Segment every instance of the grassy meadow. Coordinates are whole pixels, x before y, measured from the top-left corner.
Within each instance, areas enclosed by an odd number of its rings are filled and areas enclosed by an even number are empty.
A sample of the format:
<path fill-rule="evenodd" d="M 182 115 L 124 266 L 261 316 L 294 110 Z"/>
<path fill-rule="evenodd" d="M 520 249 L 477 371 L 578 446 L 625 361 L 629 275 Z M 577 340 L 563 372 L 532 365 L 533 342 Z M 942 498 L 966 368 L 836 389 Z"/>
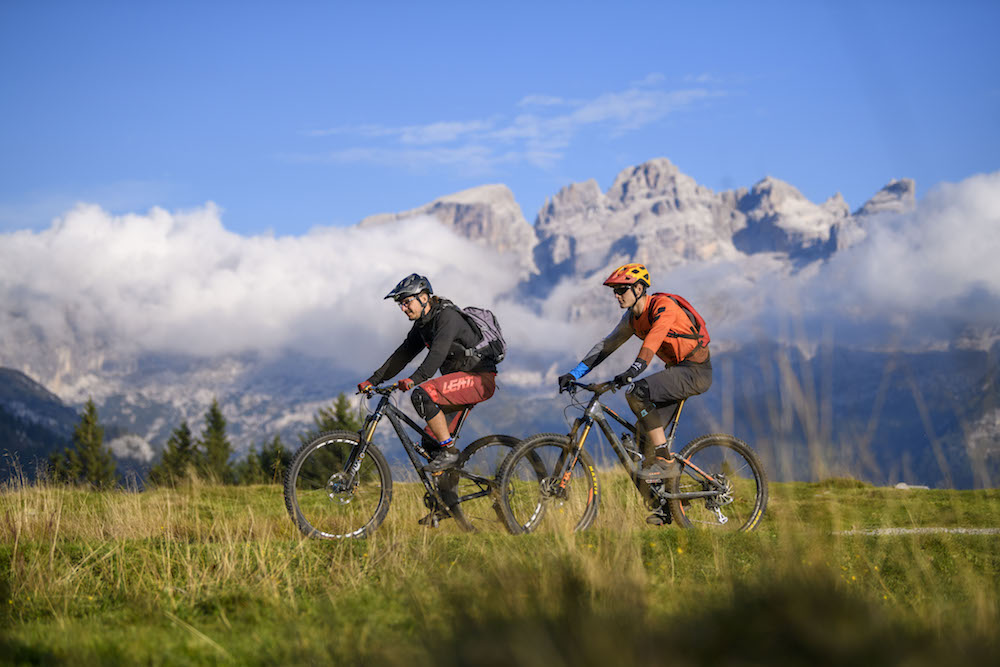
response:
<path fill-rule="evenodd" d="M 848 480 L 773 485 L 766 518 L 754 534 L 724 534 L 646 525 L 644 509 L 623 474 L 604 471 L 601 515 L 586 533 L 510 536 L 498 529 L 465 535 L 449 520 L 436 529 L 417 525 L 424 512 L 418 485 L 397 483 L 388 519 L 374 536 L 364 541 L 327 542 L 302 539 L 285 512 L 280 486 L 228 487 L 193 482 L 175 489 L 102 493 L 57 486 L 7 486 L 0 493 L 0 662 L 7 664 L 329 664 L 413 665 L 728 664 L 951 664 L 968 660 L 1000 661 L 996 629 L 1000 624 L 1000 535 L 974 530 L 1000 527 L 1000 491 L 898 490 L 872 487 Z M 880 528 L 962 528 L 965 532 L 911 531 L 894 534 L 866 534 Z"/>

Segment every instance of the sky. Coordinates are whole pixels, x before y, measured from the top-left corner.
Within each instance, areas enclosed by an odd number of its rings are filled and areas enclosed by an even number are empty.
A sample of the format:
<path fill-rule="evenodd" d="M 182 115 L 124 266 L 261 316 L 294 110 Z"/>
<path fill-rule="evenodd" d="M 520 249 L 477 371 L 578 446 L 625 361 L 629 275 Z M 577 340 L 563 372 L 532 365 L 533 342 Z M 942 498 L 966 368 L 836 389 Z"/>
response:
<path fill-rule="evenodd" d="M 492 182 L 508 185 L 530 223 L 546 199 L 570 183 L 594 179 L 606 191 L 619 171 L 657 157 L 666 157 L 697 182 L 716 191 L 751 186 L 767 175 L 789 182 L 818 204 L 839 191 L 855 210 L 893 178 L 915 178 L 919 198 L 936 186 L 1000 169 L 1000 47 L 996 38 L 1000 2 L 586 2 L 431 3 L 251 2 L 8 2 L 0 3 L 0 233 L 46 229 L 80 204 L 97 206 L 111 215 L 153 215 L 154 208 L 180 215 L 210 207 L 225 229 L 238 235 L 304 238 L 312 229 L 347 227 L 374 213 L 405 211 L 451 193 Z"/>

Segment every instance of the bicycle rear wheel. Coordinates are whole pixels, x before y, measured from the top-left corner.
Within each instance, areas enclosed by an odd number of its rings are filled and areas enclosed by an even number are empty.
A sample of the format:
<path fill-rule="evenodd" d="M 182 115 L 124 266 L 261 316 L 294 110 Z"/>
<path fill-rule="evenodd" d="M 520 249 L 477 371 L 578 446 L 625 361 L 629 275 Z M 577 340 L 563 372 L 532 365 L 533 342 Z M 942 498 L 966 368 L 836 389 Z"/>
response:
<path fill-rule="evenodd" d="M 768 486 L 765 472 L 757 456 L 747 444 L 731 435 L 713 434 L 697 438 L 686 445 L 677 456 L 684 462 L 680 477 L 670 480 L 667 484 L 671 494 L 719 490 L 715 495 L 684 500 L 672 499 L 669 504 L 673 518 L 680 527 L 700 526 L 723 531 L 751 531 L 757 526 L 765 510 L 768 497 Z M 710 480 L 722 485 L 722 489 Z"/>
<path fill-rule="evenodd" d="M 324 539 L 357 538 L 366 537 L 382 523 L 388 511 L 392 493 L 392 482 L 388 463 L 378 448 L 370 444 L 356 474 L 352 477 L 343 469 L 352 451 L 359 443 L 358 433 L 346 431 L 334 431 L 322 434 L 299 449 L 294 456 L 285 477 L 284 496 L 287 510 L 301 532 L 310 537 Z"/>
<path fill-rule="evenodd" d="M 593 461 L 586 451 L 581 450 L 564 485 L 558 474 L 567 457 L 572 455 L 572 447 L 568 436 L 544 432 L 525 440 L 504 462 L 498 475 L 501 511 L 508 530 L 514 534 L 538 531 L 578 531 L 587 529 L 596 519 L 599 502 L 599 486 Z"/>
<path fill-rule="evenodd" d="M 499 504 L 496 481 L 498 470 L 505 459 L 521 441 L 517 438 L 507 435 L 490 435 L 476 440 L 463 450 L 455 469 L 446 473 L 446 480 L 439 483 L 439 490 L 457 524 L 464 530 L 470 532 L 497 532 L 506 530 Z"/>

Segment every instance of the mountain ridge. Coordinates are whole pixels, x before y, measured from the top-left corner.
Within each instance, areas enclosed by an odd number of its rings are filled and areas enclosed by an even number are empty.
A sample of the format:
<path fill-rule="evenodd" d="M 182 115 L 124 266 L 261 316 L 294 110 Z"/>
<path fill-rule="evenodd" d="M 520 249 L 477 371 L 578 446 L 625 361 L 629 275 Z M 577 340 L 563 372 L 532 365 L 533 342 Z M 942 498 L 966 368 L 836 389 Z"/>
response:
<path fill-rule="evenodd" d="M 548 310 L 546 324 L 565 320 L 576 325 L 604 321 L 613 309 L 602 299 L 600 289 L 582 290 L 612 263 L 637 260 L 656 266 L 658 279 L 680 268 L 735 261 L 743 279 L 757 280 L 751 271 L 770 271 L 779 279 L 820 265 L 865 239 L 867 226 L 879 215 L 911 211 L 915 204 L 915 184 L 907 178 L 891 181 L 852 213 L 839 193 L 816 205 L 792 186 L 768 175 L 749 188 L 713 192 L 682 172 L 664 157 L 622 170 L 605 192 L 593 179 L 564 186 L 541 206 L 533 226 L 527 222 L 508 187 L 494 183 L 443 196 L 406 212 L 371 215 L 356 225 L 360 229 L 384 228 L 417 217 L 431 217 L 457 235 L 496 252 L 515 256 L 519 283 L 503 299 L 536 314 Z M 196 431 L 212 398 L 219 398 L 239 452 L 281 434 L 287 444 L 297 443 L 297 433 L 310 429 L 313 414 L 343 392 L 352 393 L 356 377 L 335 359 L 314 358 L 290 351 L 233 353 L 209 359 L 147 352 L 133 357 L 116 356 L 115 340 L 98 339 L 89 359 L 85 350 L 68 348 L 44 356 L 14 358 L 13 349 L 0 347 L 3 362 L 23 370 L 52 368 L 59 383 L 39 375 L 38 380 L 64 396 L 95 397 L 103 421 L 125 436 L 131 434 L 158 449 L 182 419 Z M 469 428 L 526 433 L 561 427 L 550 418 L 562 415 L 564 404 L 556 405 L 548 390 L 560 364 L 567 363 L 574 352 L 556 344 L 519 361 L 514 349 L 500 377 L 506 388 L 490 401 L 490 409 L 473 411 Z M 973 402 L 968 379 L 961 380 L 959 401 L 975 405 L 961 426 L 949 421 L 948 438 L 971 424 L 981 448 L 989 449 L 1000 434 L 995 406 L 989 400 Z M 744 343 L 721 340 L 713 346 L 719 385 L 737 386 L 730 366 L 749 376 L 773 362 L 741 365 L 740 355 L 764 356 Z M 971 332 L 961 345 L 987 353 L 978 359 L 989 369 L 996 366 L 996 336 Z M 767 410 L 768 395 L 746 398 L 757 407 L 735 409 L 735 427 L 751 425 L 754 410 Z M 849 351 L 837 356 L 846 374 L 871 379 Z M 120 454 L 135 458 L 150 455 L 134 438 Z M 716 422 L 734 411 L 710 397 L 701 404 L 713 406 Z M 573 298 L 544 301 L 566 280 Z M 936 378 L 919 377 L 916 387 L 936 396 Z M 871 363 L 889 365 L 893 352 L 864 358 Z M 794 364 L 804 373 L 809 372 L 809 355 Z M 893 443 L 878 443 L 886 457 L 890 461 Z M 864 410 L 864 404 L 847 402 L 844 409 Z M 860 423 L 853 411 L 843 420 Z M 552 412 L 534 410 L 538 401 Z M 905 481 L 924 482 L 929 478 L 918 476 Z M 795 347 L 790 345 L 781 354 L 792 355 Z"/>
<path fill-rule="evenodd" d="M 594 272 L 626 259 L 652 263 L 670 270 L 691 261 L 721 260 L 759 253 L 783 254 L 796 268 L 825 258 L 864 239 L 865 220 L 880 213 L 909 211 L 915 207 L 915 183 L 910 179 L 893 179 L 853 213 L 839 192 L 821 204 L 814 204 L 790 184 L 768 175 L 749 188 L 716 192 L 696 182 L 666 158 L 656 158 L 620 171 L 606 192 L 592 179 L 564 186 L 541 206 L 532 226 L 527 223 L 507 186 L 489 184 L 442 197 L 406 212 L 374 214 L 358 223 L 359 228 L 385 224 L 419 216 L 430 216 L 465 238 L 517 256 L 523 270 L 539 284 L 554 282 L 567 275 Z"/>

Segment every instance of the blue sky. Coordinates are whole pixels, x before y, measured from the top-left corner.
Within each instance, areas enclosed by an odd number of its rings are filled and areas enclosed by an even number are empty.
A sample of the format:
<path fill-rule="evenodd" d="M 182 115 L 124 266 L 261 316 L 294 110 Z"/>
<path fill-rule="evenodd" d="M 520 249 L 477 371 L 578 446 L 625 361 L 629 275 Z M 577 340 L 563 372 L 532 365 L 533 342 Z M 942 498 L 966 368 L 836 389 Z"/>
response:
<path fill-rule="evenodd" d="M 915 178 L 919 197 L 933 185 L 1000 169 L 1000 2 L 521 2 L 493 3 L 25 2 L 10 0 L 0 6 L 0 232 L 44 228 L 81 200 L 115 213 L 192 209 L 215 201 L 225 227 L 240 234 L 301 235 L 315 226 L 350 225 L 371 214 L 405 210 L 477 184 L 508 184 L 530 222 L 544 201 L 566 184 L 593 178 L 606 190 L 620 169 L 665 156 L 701 184 L 716 190 L 747 187 L 767 175 L 788 181 L 817 203 L 839 191 L 855 209 L 892 178 Z"/>

